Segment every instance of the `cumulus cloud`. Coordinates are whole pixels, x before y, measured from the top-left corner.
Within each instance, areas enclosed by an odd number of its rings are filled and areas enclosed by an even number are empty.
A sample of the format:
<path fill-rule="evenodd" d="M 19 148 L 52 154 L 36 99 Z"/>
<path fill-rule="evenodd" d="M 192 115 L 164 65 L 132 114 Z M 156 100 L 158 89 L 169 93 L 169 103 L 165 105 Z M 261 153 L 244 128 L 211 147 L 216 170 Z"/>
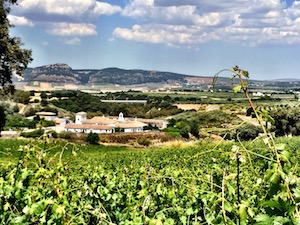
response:
<path fill-rule="evenodd" d="M 48 33 L 59 36 L 84 36 L 95 35 L 97 34 L 96 27 L 96 26 L 92 24 L 78 23 L 72 23 L 62 22 L 60 23 L 52 23 L 50 24 L 48 29 L 47 30 Z"/>
<path fill-rule="evenodd" d="M 67 44 L 79 44 L 80 42 L 77 36 L 84 36 L 97 35 L 95 21 L 100 16 L 104 15 L 108 16 L 122 11 L 122 7 L 116 5 L 112 5 L 108 3 L 95 0 L 23 0 L 19 0 L 18 5 L 12 7 L 12 13 L 9 17 L 13 24 L 25 26 L 36 26 L 46 30 L 47 33 L 58 36 L 73 36 L 74 38 L 64 42 Z"/>
<path fill-rule="evenodd" d="M 137 24 L 130 28 L 119 27 L 114 30 L 113 37 L 118 39 L 150 43 L 158 43 L 173 46 L 192 46 L 211 41 L 218 40 L 226 42 L 241 43 L 247 44 L 252 46 L 260 44 L 270 43 L 274 44 L 283 43 L 300 43 L 298 36 L 300 35 L 300 1 L 295 1 L 291 6 L 287 6 L 286 1 L 276 0 L 256 0 L 252 1 L 244 0 L 232 0 L 234 1 L 221 0 L 217 1 L 205 0 L 200 1 L 196 0 L 131 0 L 122 12 L 122 16 L 132 18 L 138 20 Z"/>
<path fill-rule="evenodd" d="M 32 27 L 34 26 L 33 22 L 22 16 L 20 16 L 8 15 L 8 18 L 11 23 L 12 24 L 18 26 L 27 26 Z"/>
<path fill-rule="evenodd" d="M 121 11 L 121 7 L 113 5 L 103 2 L 99 2 L 95 0 L 62 0 L 64 1 L 58 0 L 20 0 L 18 6 L 14 8 L 15 13 L 25 14 L 29 17 L 35 17 L 37 13 L 39 15 L 43 13 L 45 17 L 48 16 L 50 17 L 54 15 L 59 16 L 63 16 L 60 18 L 68 17 L 75 20 L 92 17 L 97 17 L 101 15 L 111 15 Z"/>

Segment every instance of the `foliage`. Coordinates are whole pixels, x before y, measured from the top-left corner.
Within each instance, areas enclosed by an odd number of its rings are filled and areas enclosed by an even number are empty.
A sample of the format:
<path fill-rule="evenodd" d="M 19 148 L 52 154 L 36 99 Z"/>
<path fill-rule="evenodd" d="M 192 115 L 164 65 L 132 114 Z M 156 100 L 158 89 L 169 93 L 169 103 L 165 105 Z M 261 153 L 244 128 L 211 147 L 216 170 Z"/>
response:
<path fill-rule="evenodd" d="M 26 91 L 19 90 L 15 90 L 13 97 L 13 100 L 18 103 L 27 104 L 29 103 L 30 97 L 30 92 Z"/>
<path fill-rule="evenodd" d="M 180 130 L 178 128 L 174 127 L 167 127 L 169 128 L 164 128 L 166 129 L 162 130 L 171 136 L 177 138 L 181 136 L 180 134 Z"/>
<path fill-rule="evenodd" d="M 177 107 L 173 106 L 173 103 L 167 101 L 162 98 L 155 97 L 147 99 L 147 105 L 139 104 L 110 103 L 103 103 L 99 97 L 93 96 L 89 94 L 80 92 L 72 92 L 66 94 L 71 96 L 67 99 L 62 99 L 57 101 L 55 100 L 51 102 L 56 106 L 67 110 L 73 112 L 85 111 L 86 112 L 94 112 L 94 115 L 107 115 L 118 116 L 121 111 L 127 116 L 134 117 L 149 118 L 153 118 L 163 116 L 174 115 L 181 111 Z M 123 99 L 122 94 L 123 92 L 114 95 L 110 93 L 105 97 L 108 99 L 117 97 L 117 99 Z M 58 95 L 57 93 L 53 95 Z"/>
<path fill-rule="evenodd" d="M 19 112 L 19 108 L 18 105 L 13 106 L 13 109 L 12 109 L 14 113 L 18 113 Z"/>
<path fill-rule="evenodd" d="M 12 75 L 14 70 L 18 74 L 22 74 L 27 67 L 28 63 L 32 61 L 31 56 L 31 51 L 21 48 L 22 44 L 20 39 L 15 37 L 10 37 L 9 29 L 12 25 L 8 22 L 7 16 L 10 11 L 9 4 L 15 4 L 17 0 L 1 0 L 0 11 L 0 47 L 1 51 L 0 52 L 1 56 L 0 61 L 0 87 L 6 88 L 7 87 L 12 86 Z"/>
<path fill-rule="evenodd" d="M 30 108 L 29 108 L 25 113 L 26 118 L 27 117 L 36 115 L 34 114 L 40 111 L 38 110 L 40 109 Z"/>
<path fill-rule="evenodd" d="M 22 132 L 20 135 L 20 136 L 28 138 L 36 138 L 40 137 L 44 134 L 44 130 L 42 129 L 39 129 L 35 130 L 31 132 Z"/>
<path fill-rule="evenodd" d="M 147 138 L 139 138 L 138 140 L 137 138 L 137 143 L 140 145 L 145 146 L 149 146 L 151 144 L 151 140 Z"/>
<path fill-rule="evenodd" d="M 64 139 L 68 140 L 71 139 L 71 135 L 68 133 L 62 133 L 58 134 L 58 137 Z"/>
<path fill-rule="evenodd" d="M 43 127 L 55 126 L 55 123 L 52 121 L 48 121 L 44 119 L 40 119 L 40 117 L 38 116 L 34 117 L 33 120 L 31 120 L 27 119 L 20 115 L 16 114 L 13 115 L 8 115 L 5 127 L 5 130 L 12 129 L 17 128 L 15 129 L 26 128 L 36 128 L 38 124 L 39 125 Z"/>
<path fill-rule="evenodd" d="M 44 142 L 35 142 L 25 146 L 21 143 L 14 145 L 14 140 L 8 143 L 4 140 L 0 140 L 0 151 L 5 153 L 5 148 L 12 148 L 15 160 L 13 165 L 0 169 L 1 181 L 0 221 L 7 224 L 17 221 L 24 224 L 37 221 L 41 224 L 45 224 L 50 221 L 57 224 L 102 224 L 123 224 L 189 224 L 203 223 L 208 224 L 236 224 L 239 217 L 243 218 L 242 224 L 261 224 L 268 221 L 282 221 L 277 224 L 297 224 L 297 220 L 292 217 L 293 209 L 283 195 L 284 186 L 274 194 L 273 182 L 276 185 L 282 181 L 273 162 L 268 159 L 268 149 L 263 150 L 264 142 L 257 140 L 253 142 L 243 143 L 246 149 L 252 149 L 255 154 L 239 149 L 240 159 L 245 159 L 240 168 L 240 190 L 242 201 L 238 205 L 237 198 L 235 148 L 232 143 L 220 143 L 216 149 L 212 144 L 206 143 L 202 145 L 184 148 L 168 148 L 145 151 L 89 145 L 85 147 L 64 143 L 49 143 L 44 151 Z M 299 160 L 299 150 L 300 138 L 278 140 L 285 145 L 284 150 L 289 152 L 289 158 L 284 168 L 294 172 L 290 177 L 295 183 L 290 185 L 291 191 L 296 194 L 300 187 L 298 178 L 300 171 L 296 164 Z M 224 206 L 222 202 L 222 189 L 224 189 Z M 222 213 L 224 208 L 227 223 Z M 23 146 L 17 152 L 18 144 Z M 225 166 L 227 173 L 223 174 Z M 77 155 L 74 159 L 72 155 Z"/>
<path fill-rule="evenodd" d="M 278 107 L 270 111 L 270 114 L 274 120 L 275 131 L 276 135 L 280 136 L 292 134 L 293 135 L 300 135 L 300 108 L 299 106 L 297 107 Z"/>
<path fill-rule="evenodd" d="M 249 141 L 249 140 L 253 140 L 258 137 L 259 133 L 261 133 L 263 132 L 261 128 L 257 126 L 255 126 L 251 124 L 246 124 L 237 129 L 236 134 L 240 140 Z"/>
<path fill-rule="evenodd" d="M 87 137 L 86 140 L 87 143 L 95 145 L 98 144 L 98 143 L 100 139 L 98 134 L 91 132 L 90 132 Z"/>
<path fill-rule="evenodd" d="M 5 125 L 6 120 L 6 116 L 4 108 L 1 104 L 0 106 L 0 135 L 1 137 L 1 132 L 3 129 Z"/>

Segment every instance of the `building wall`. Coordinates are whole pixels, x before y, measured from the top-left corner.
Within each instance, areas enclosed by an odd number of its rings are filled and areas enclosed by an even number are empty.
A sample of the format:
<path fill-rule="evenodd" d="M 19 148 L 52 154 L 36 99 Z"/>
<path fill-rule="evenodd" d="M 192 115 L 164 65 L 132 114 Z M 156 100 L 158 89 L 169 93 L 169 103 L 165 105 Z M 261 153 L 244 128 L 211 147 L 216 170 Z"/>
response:
<path fill-rule="evenodd" d="M 125 128 L 124 131 L 124 133 L 137 132 L 143 132 L 143 128 Z"/>
<path fill-rule="evenodd" d="M 65 128 L 66 133 L 67 132 L 78 133 L 88 133 L 92 132 L 93 133 L 99 133 L 97 134 L 104 133 L 111 133 L 114 131 L 112 130 L 101 130 L 85 129 L 69 129 Z"/>
<path fill-rule="evenodd" d="M 87 118 L 86 115 L 76 115 L 76 119 L 75 123 L 78 124 L 82 124 L 82 121 L 86 119 Z"/>

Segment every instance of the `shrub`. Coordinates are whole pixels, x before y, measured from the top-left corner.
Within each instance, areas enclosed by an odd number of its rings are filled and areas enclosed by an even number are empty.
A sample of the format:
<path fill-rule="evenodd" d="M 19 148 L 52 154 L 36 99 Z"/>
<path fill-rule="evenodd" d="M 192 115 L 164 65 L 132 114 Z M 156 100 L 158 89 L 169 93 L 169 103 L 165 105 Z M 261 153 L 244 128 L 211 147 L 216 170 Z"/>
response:
<path fill-rule="evenodd" d="M 67 140 L 71 139 L 71 135 L 67 133 L 62 133 L 57 136 L 60 138 L 67 139 Z"/>
<path fill-rule="evenodd" d="M 87 137 L 86 140 L 87 143 L 92 144 L 98 144 L 98 143 L 100 139 L 98 135 L 98 134 L 90 132 Z"/>
<path fill-rule="evenodd" d="M 22 132 L 20 135 L 20 136 L 28 138 L 36 138 L 42 136 L 44 134 L 44 130 L 42 129 L 37 129 L 37 130 L 30 132 Z"/>
<path fill-rule="evenodd" d="M 181 136 L 178 128 L 172 127 L 167 127 L 169 128 L 165 128 L 163 131 L 171 136 L 171 137 L 178 138 Z"/>
<path fill-rule="evenodd" d="M 48 133 L 51 134 L 52 137 L 54 138 L 58 138 L 58 135 L 56 131 L 52 131 Z"/>
<path fill-rule="evenodd" d="M 138 137 L 137 142 L 139 145 L 148 146 L 151 144 L 151 140 L 147 138 L 139 138 Z"/>
<path fill-rule="evenodd" d="M 19 108 L 18 105 L 15 105 L 13 108 L 13 112 L 18 113 L 19 112 Z"/>
<path fill-rule="evenodd" d="M 246 141 L 255 139 L 262 130 L 261 127 L 258 127 L 251 124 L 247 124 L 237 129 L 237 134 L 241 140 L 245 140 Z"/>
<path fill-rule="evenodd" d="M 183 127 L 180 129 L 180 135 L 184 138 L 188 139 L 189 137 L 190 127 L 187 125 Z"/>

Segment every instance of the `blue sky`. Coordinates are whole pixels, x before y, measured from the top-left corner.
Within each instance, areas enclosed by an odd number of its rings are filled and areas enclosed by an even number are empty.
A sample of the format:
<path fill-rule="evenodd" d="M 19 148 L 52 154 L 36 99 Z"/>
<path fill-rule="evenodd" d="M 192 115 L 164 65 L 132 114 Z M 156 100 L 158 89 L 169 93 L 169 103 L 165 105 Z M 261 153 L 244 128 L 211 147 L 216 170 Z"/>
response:
<path fill-rule="evenodd" d="M 81 69 L 99 69 L 109 67 L 116 67 L 128 69 L 140 69 L 170 71 L 180 73 L 203 76 L 211 76 L 223 68 L 230 68 L 236 65 L 248 70 L 252 79 L 300 78 L 300 1 L 260 0 L 215 0 L 108 0 L 104 1 L 90 0 L 19 0 L 17 6 L 13 6 L 9 18 L 15 28 L 11 29 L 11 34 L 22 38 L 26 48 L 32 49 L 34 61 L 29 66 L 34 67 L 60 62 L 69 64 L 72 68 Z"/>

